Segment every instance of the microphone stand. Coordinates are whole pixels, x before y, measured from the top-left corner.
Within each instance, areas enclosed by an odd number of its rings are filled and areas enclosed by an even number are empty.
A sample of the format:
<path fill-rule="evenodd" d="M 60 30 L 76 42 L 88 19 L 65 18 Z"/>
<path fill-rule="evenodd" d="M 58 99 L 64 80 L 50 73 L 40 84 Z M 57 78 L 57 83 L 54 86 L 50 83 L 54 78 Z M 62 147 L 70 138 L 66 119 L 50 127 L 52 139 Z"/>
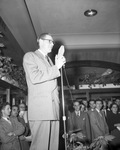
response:
<path fill-rule="evenodd" d="M 67 136 L 66 131 L 66 122 L 65 124 L 66 120 L 65 111 L 65 106 L 64 93 L 63 80 L 63 68 L 61 68 L 61 86 L 62 100 L 62 107 L 63 115 L 62 119 L 63 119 L 64 133 L 65 149 L 66 150 L 67 150 L 67 137 L 66 134 Z"/>

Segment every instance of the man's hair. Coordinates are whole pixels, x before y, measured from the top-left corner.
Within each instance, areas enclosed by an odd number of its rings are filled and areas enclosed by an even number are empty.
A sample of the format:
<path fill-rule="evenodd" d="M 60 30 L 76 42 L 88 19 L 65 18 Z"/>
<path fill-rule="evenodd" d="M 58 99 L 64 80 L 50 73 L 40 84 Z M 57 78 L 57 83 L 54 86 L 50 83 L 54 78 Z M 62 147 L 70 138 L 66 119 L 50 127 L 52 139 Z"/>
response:
<path fill-rule="evenodd" d="M 47 35 L 51 36 L 51 34 L 49 33 L 42 33 L 42 35 L 41 33 L 39 37 L 38 35 L 37 41 L 37 43 L 39 39 L 43 39 L 46 38 Z"/>
<path fill-rule="evenodd" d="M 102 100 L 98 98 L 98 99 L 95 100 L 95 103 L 99 101 L 100 102 L 101 102 L 103 106 L 103 101 Z"/>
<path fill-rule="evenodd" d="M 17 107 L 18 109 L 18 105 L 12 105 L 12 109 L 13 107 Z"/>

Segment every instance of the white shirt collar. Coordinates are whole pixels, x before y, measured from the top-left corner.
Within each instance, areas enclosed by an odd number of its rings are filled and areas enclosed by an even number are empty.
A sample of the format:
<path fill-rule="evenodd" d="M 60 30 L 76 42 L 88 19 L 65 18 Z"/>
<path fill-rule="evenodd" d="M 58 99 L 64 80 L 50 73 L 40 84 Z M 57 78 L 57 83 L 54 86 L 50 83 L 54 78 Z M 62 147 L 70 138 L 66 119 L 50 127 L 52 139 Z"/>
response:
<path fill-rule="evenodd" d="M 45 58 L 46 54 L 44 52 L 39 49 L 38 50 Z"/>
<path fill-rule="evenodd" d="M 2 117 L 2 118 L 11 124 L 11 120 L 10 122 L 9 117 L 8 118 L 4 117 Z"/>
<path fill-rule="evenodd" d="M 97 109 L 97 108 L 95 108 L 97 112 L 101 113 L 99 112 L 101 111 Z"/>
<path fill-rule="evenodd" d="M 79 115 L 80 117 L 80 111 L 75 111 L 76 115 Z"/>

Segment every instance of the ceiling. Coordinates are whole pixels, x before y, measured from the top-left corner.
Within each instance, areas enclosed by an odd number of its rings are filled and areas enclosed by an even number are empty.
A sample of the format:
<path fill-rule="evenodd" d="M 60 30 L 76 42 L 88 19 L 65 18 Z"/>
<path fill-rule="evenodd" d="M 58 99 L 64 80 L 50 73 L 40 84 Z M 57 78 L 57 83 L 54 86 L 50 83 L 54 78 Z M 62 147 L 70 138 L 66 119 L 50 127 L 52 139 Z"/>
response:
<path fill-rule="evenodd" d="M 66 68 L 68 68 L 67 71 L 71 80 L 74 75 L 84 73 L 95 70 L 99 73 L 105 71 L 101 68 L 107 68 L 114 67 L 118 70 L 120 70 L 120 21 L 119 17 L 120 11 L 120 0 L 0 0 L 0 14 L 3 21 L 4 22 L 0 22 L 0 30 L 5 34 L 5 38 L 0 41 L 6 45 L 6 49 L 3 50 L 4 55 L 12 57 L 15 63 L 22 66 L 22 59 L 25 52 L 37 50 L 37 44 L 36 40 L 39 35 L 44 32 L 48 32 L 52 34 L 56 43 L 56 44 L 53 50 L 56 51 L 62 43 L 65 47 L 65 56 L 67 60 Z M 85 17 L 84 12 L 89 9 L 93 9 L 97 10 L 98 14 L 92 17 Z M 74 66 L 76 65 L 82 67 L 87 69 L 75 69 Z M 104 63 L 104 64 L 100 62 L 110 62 L 110 64 Z"/>

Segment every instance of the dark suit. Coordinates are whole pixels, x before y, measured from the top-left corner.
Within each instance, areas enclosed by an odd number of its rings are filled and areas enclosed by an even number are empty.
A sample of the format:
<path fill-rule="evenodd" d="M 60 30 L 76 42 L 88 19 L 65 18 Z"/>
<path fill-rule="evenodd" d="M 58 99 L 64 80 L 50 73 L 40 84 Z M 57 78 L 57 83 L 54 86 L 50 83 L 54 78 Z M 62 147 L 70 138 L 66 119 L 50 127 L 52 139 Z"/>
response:
<path fill-rule="evenodd" d="M 26 77 L 28 88 L 28 118 L 30 122 L 30 126 L 32 135 L 32 139 L 31 150 L 38 150 L 43 149 L 47 150 L 48 148 L 48 143 L 51 149 L 52 150 L 57 150 L 58 148 L 58 144 L 59 124 L 59 102 L 58 93 L 57 80 L 56 78 L 60 76 L 60 73 L 57 67 L 53 64 L 51 60 L 49 60 L 51 64 L 49 64 L 49 63 L 42 54 L 42 53 L 37 50 L 34 52 L 30 52 L 26 53 L 23 60 L 23 64 L 26 75 Z M 49 134 L 51 130 L 51 135 L 49 135 Z M 49 137 L 51 141 L 49 142 Z"/>
<path fill-rule="evenodd" d="M 78 129 L 80 129 L 80 132 L 84 133 L 82 134 L 85 135 L 85 139 L 88 141 L 90 141 L 91 137 L 90 125 L 88 115 L 86 112 L 80 112 L 80 116 L 77 116 L 75 112 L 76 111 L 72 112 L 68 112 L 68 131 L 73 131 L 73 132 Z"/>
<path fill-rule="evenodd" d="M 2 117 L 0 120 L 0 139 L 2 144 L 1 146 L 1 150 L 20 150 L 20 146 L 18 138 L 19 134 L 20 135 L 24 132 L 24 128 L 22 124 L 19 122 L 18 121 L 18 120 L 14 118 L 10 118 L 11 124 L 4 119 Z M 9 134 L 10 132 L 14 132 L 16 136 L 8 136 L 8 132 Z"/>
<path fill-rule="evenodd" d="M 101 112 L 101 116 L 96 109 L 95 110 L 91 112 L 89 116 L 90 118 L 90 122 L 93 135 L 92 139 L 93 137 L 92 141 L 93 140 L 98 137 L 100 136 L 104 136 L 109 133 L 108 127 L 106 122 L 105 117 L 102 111 Z"/>

